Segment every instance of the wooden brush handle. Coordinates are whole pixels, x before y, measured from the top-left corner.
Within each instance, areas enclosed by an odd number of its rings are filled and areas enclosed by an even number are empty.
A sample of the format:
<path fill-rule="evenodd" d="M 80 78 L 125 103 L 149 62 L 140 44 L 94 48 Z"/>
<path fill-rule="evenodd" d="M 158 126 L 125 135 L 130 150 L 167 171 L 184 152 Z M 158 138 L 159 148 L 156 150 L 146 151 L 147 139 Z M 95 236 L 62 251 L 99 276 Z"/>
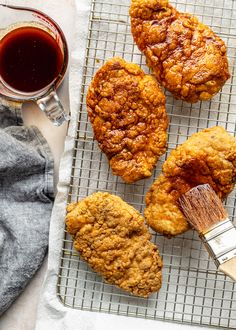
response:
<path fill-rule="evenodd" d="M 236 257 L 234 257 L 228 261 L 224 263 L 219 266 L 218 270 L 224 273 L 230 277 L 236 282 Z"/>

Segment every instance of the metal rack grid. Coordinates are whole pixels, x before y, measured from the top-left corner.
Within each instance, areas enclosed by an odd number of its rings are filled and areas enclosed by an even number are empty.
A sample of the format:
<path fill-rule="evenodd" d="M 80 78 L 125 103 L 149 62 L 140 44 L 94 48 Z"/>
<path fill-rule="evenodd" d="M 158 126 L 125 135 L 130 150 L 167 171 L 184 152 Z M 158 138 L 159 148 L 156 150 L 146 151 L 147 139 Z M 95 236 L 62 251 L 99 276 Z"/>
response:
<path fill-rule="evenodd" d="M 125 184 L 119 177 L 113 176 L 106 158 L 101 152 L 93 138 L 92 129 L 87 117 L 85 101 L 87 89 L 97 69 L 110 57 L 119 56 L 140 65 L 144 71 L 148 72 L 144 58 L 134 44 L 130 29 L 128 13 L 130 0 L 92 0 L 86 55 L 83 76 L 77 135 L 75 139 L 75 144 L 68 202 L 79 200 L 96 191 L 106 191 L 119 195 L 126 201 L 142 212 L 144 207 L 144 196 L 150 186 L 161 170 L 161 166 L 171 150 L 184 141 L 193 133 L 207 127 L 218 125 L 224 126 L 228 131 L 235 135 L 236 121 L 236 0 L 173 0 L 172 2 L 179 10 L 196 14 L 202 22 L 210 26 L 227 43 L 231 74 L 231 79 L 227 82 L 222 91 L 209 102 L 200 102 L 196 104 L 189 104 L 176 100 L 167 92 L 167 109 L 170 120 L 169 131 L 168 152 L 159 161 L 152 178 L 140 181 L 131 185 Z M 57 288 L 58 296 L 64 305 L 77 309 L 112 313 L 123 315 L 154 319 L 162 319 L 177 322 L 236 329 L 236 292 L 233 282 L 215 270 L 215 266 L 210 260 L 195 232 L 191 231 L 170 240 L 153 232 L 153 241 L 157 243 L 159 250 L 164 262 L 163 277 L 163 284 L 160 292 L 147 299 L 134 297 L 109 284 L 104 283 L 101 277 L 93 272 L 86 263 L 80 260 L 78 253 L 74 250 L 71 238 L 65 230 L 64 239 L 59 270 Z M 231 193 L 226 202 L 227 208 L 232 219 L 236 220 L 235 205 L 235 193 Z"/>

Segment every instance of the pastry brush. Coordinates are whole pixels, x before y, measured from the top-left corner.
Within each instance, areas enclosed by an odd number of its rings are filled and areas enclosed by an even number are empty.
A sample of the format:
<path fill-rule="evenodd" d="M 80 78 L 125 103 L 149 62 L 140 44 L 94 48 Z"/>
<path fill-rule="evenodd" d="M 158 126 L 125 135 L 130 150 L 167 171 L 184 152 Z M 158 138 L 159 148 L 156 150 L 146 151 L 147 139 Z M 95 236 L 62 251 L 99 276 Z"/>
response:
<path fill-rule="evenodd" d="M 214 261 L 218 270 L 229 276 L 236 282 L 236 228 L 230 220 L 227 212 L 224 208 L 223 204 L 210 185 L 204 184 L 193 188 L 179 198 L 178 203 L 181 210 L 192 227 L 196 229 L 207 250 Z"/>

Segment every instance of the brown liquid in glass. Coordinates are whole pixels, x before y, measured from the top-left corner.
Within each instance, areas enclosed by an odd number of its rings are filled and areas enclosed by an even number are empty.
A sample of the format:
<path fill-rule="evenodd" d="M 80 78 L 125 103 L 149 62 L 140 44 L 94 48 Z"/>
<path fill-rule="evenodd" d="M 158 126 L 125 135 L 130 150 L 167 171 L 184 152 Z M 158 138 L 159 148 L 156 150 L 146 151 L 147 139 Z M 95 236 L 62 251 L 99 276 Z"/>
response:
<path fill-rule="evenodd" d="M 16 90 L 23 92 L 34 92 L 42 89 L 51 83 L 58 75 L 62 69 L 63 61 L 63 54 L 55 39 L 48 33 L 40 28 L 32 27 L 23 27 L 10 31 L 0 42 L 0 74 L 3 80 L 11 87 Z"/>

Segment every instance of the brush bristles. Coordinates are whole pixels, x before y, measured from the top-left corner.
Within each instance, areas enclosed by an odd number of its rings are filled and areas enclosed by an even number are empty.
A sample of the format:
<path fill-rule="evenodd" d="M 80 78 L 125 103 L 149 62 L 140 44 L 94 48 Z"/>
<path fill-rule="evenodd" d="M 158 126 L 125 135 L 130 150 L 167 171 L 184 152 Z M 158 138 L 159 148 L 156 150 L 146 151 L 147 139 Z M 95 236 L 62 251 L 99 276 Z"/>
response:
<path fill-rule="evenodd" d="M 207 184 L 203 184 L 205 185 L 200 185 L 192 189 L 180 197 L 178 201 L 179 206 L 182 212 L 188 221 L 199 233 L 203 233 L 211 227 L 219 222 L 224 220 L 228 218 L 228 215 L 220 199 L 216 194 L 212 188 Z"/>

